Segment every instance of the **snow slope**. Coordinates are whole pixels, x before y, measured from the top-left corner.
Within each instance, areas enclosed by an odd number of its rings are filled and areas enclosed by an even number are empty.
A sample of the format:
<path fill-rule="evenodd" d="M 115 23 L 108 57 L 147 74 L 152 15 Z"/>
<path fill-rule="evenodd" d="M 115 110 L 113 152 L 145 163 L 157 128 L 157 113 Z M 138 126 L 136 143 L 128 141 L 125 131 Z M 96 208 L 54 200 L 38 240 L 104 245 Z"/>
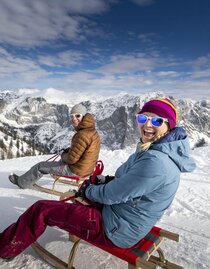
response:
<path fill-rule="evenodd" d="M 168 259 L 182 265 L 186 269 L 205 269 L 210 268 L 210 204 L 210 147 L 193 149 L 192 154 L 196 161 L 197 167 L 193 174 L 183 174 L 179 189 L 171 208 L 168 209 L 163 218 L 159 221 L 158 225 L 169 230 L 180 234 L 180 242 L 165 241 L 163 248 Z M 35 190 L 22 190 L 11 184 L 8 180 L 8 176 L 10 172 L 16 172 L 20 174 L 37 162 L 42 160 L 46 160 L 50 156 L 38 156 L 36 157 L 31 157 L 7 160 L 0 161 L 0 212 L 1 216 L 0 225 L 0 231 L 4 230 L 7 226 L 16 220 L 18 216 L 37 200 L 42 199 L 57 199 L 55 196 L 39 192 Z M 76 269 L 127 269 L 126 263 L 86 243 L 82 243 L 76 256 L 75 265 Z M 68 240 L 67 232 L 54 228 L 47 228 L 46 232 L 40 237 L 39 242 L 64 260 L 66 260 L 71 244 Z M 0 262 L 0 269 L 50 269 L 52 267 L 40 259 L 30 247 L 12 261 L 8 263 Z M 118 150 L 114 151 L 102 150 L 100 158 L 102 159 L 105 165 L 105 169 L 104 174 L 113 174 L 115 170 L 120 164 L 126 160 L 129 155 L 134 149 L 129 149 L 123 150 Z M 39 184 L 51 185 L 53 181 L 46 177 Z"/>

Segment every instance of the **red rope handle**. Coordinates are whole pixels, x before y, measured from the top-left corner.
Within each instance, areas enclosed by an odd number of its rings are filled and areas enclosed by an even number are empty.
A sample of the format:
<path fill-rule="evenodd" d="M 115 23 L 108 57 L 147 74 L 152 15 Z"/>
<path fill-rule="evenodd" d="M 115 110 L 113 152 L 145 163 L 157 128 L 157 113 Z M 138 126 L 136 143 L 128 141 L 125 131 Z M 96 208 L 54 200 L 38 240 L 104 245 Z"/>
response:
<path fill-rule="evenodd" d="M 91 183 L 94 184 L 95 184 L 95 180 L 97 176 L 97 175 L 101 175 L 104 169 L 104 165 L 102 161 L 100 160 L 99 159 L 96 163 L 95 170 L 93 171 L 93 175 L 91 177 Z"/>

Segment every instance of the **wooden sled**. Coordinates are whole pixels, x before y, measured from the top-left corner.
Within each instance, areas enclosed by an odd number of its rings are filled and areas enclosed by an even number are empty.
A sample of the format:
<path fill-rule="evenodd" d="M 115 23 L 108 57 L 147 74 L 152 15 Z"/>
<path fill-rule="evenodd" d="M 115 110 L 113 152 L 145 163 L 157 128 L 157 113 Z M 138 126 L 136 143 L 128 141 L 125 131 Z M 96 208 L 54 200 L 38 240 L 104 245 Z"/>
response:
<path fill-rule="evenodd" d="M 128 264 L 128 269 L 154 269 L 158 266 L 162 268 L 169 269 L 184 269 L 183 267 L 176 264 L 168 261 L 165 257 L 163 251 L 160 247 L 163 242 L 165 238 L 178 242 L 179 240 L 179 235 L 158 227 L 154 226 L 148 234 L 133 247 L 129 248 L 123 248 L 115 247 L 113 248 L 101 246 L 102 245 L 93 244 L 93 246 L 97 247 L 127 262 Z M 81 239 L 73 235 L 69 235 L 69 239 L 74 243 L 70 251 L 67 263 L 63 261 L 56 256 L 51 253 L 41 246 L 38 242 L 33 242 L 32 247 L 39 256 L 58 269 L 76 269 L 73 265 L 75 256 L 79 246 Z M 75 200 L 83 204 L 89 204 L 81 198 L 74 198 L 74 192 L 63 192 L 59 199 L 65 202 L 73 197 Z M 159 255 L 154 256 L 155 253 Z"/>
<path fill-rule="evenodd" d="M 65 184 L 75 186 L 79 188 L 84 181 L 90 178 L 90 176 L 94 177 L 94 179 L 97 175 L 101 174 L 104 168 L 103 162 L 100 160 L 96 162 L 96 163 L 94 171 L 89 175 L 83 176 L 85 177 L 77 176 L 67 176 L 51 175 L 51 176 L 54 180 L 52 187 L 52 189 L 38 185 L 39 184 L 34 184 L 33 187 L 39 191 L 51 194 L 58 196 L 60 196 L 64 193 L 55 189 L 55 184 L 59 182 Z"/>
<path fill-rule="evenodd" d="M 183 267 L 176 264 L 168 261 L 165 257 L 163 251 L 160 247 L 162 244 L 165 238 L 178 242 L 179 240 L 179 235 L 155 226 L 154 226 L 148 234 L 133 247 L 129 248 L 121 248 L 117 247 L 111 248 L 95 244 L 92 245 L 97 247 L 127 262 L 128 264 L 128 269 L 154 269 L 158 266 L 162 268 L 169 269 L 184 269 Z M 33 242 L 32 247 L 39 256 L 58 269 L 76 269 L 73 265 L 75 256 L 80 243 L 81 239 L 73 235 L 68 236 L 72 242 L 74 242 L 73 246 L 70 251 L 69 257 L 67 262 L 63 261 L 56 256 L 51 253 L 41 246 L 38 242 Z M 74 192 L 70 191 L 63 193 L 56 191 L 56 195 L 60 196 L 60 200 L 66 201 L 72 198 L 79 202 L 83 204 L 88 204 L 80 198 L 74 198 Z M 156 253 L 158 254 L 158 256 L 152 255 Z"/>
<path fill-rule="evenodd" d="M 165 237 L 166 238 L 178 242 L 179 238 L 179 235 L 160 228 L 154 226 L 144 239 L 140 240 L 138 244 L 134 247 L 128 249 L 124 249 L 117 247 L 111 248 L 95 245 L 94 246 L 99 248 L 127 262 L 128 264 L 128 269 L 154 269 L 158 266 L 162 268 L 169 269 L 185 269 L 180 266 L 165 259 L 163 251 L 160 247 Z M 63 261 L 45 249 L 40 244 L 36 242 L 32 244 L 32 247 L 39 256 L 58 269 L 76 269 L 73 265 L 74 259 L 81 239 L 75 236 L 70 236 L 70 240 L 74 242 L 73 246 L 71 249 L 67 263 Z M 158 256 L 152 255 L 157 252 Z"/>

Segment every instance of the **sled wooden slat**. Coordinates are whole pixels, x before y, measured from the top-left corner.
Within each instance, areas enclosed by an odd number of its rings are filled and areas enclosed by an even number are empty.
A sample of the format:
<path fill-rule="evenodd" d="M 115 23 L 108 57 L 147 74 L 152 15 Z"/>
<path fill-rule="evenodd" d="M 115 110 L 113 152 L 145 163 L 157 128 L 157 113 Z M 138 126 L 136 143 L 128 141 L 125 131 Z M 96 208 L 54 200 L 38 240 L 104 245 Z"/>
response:
<path fill-rule="evenodd" d="M 51 189 L 41 186 L 37 184 L 34 184 L 33 186 L 36 190 L 47 193 L 55 195 L 60 197 L 63 193 L 60 191 L 56 191 L 58 190 Z"/>
<path fill-rule="evenodd" d="M 52 188 L 49 188 L 41 186 L 35 183 L 34 185 L 33 183 L 33 187 L 38 190 L 42 192 L 43 192 L 51 194 L 58 196 L 62 195 L 63 192 L 56 190 L 55 189 L 55 184 L 56 182 L 63 183 L 67 185 L 71 185 L 73 186 L 80 187 L 83 182 L 86 179 L 82 180 L 78 180 L 80 181 L 75 180 L 59 179 L 55 179 L 53 184 Z"/>
<path fill-rule="evenodd" d="M 77 187 L 81 186 L 81 185 L 84 181 L 85 179 L 74 180 L 62 178 L 60 178 L 55 182 L 57 182 L 69 185 L 77 186 Z"/>
<path fill-rule="evenodd" d="M 160 235 L 164 237 L 174 241 L 179 242 L 179 235 L 175 233 L 173 233 L 169 231 L 163 229 L 160 231 Z"/>
<path fill-rule="evenodd" d="M 38 185 L 36 184 L 33 185 L 33 186 L 36 190 L 47 193 L 55 195 L 60 197 L 60 200 L 64 200 L 66 198 L 74 196 L 74 194 L 76 194 L 72 191 L 62 192 L 54 190 L 49 189 Z M 81 203 L 81 204 L 88 205 L 89 205 L 89 203 L 81 198 L 79 197 L 76 198 L 74 197 L 74 200 Z"/>
<path fill-rule="evenodd" d="M 155 269 L 158 265 L 162 268 L 169 269 L 184 269 L 184 268 L 169 261 L 165 259 L 162 249 L 160 247 L 164 240 L 164 236 L 170 240 L 177 241 L 180 235 L 158 228 L 159 227 L 153 227 L 149 234 L 138 243 L 135 247 L 127 249 L 122 249 L 117 247 L 111 248 L 95 245 L 93 243 L 93 246 L 97 247 L 127 262 L 128 264 L 128 269 Z M 52 254 L 38 244 L 37 242 L 33 244 L 33 247 L 38 254 L 44 259 L 58 269 L 75 269 L 73 265 L 74 259 L 81 239 L 75 236 L 70 235 L 69 239 L 74 243 L 69 256 L 68 263 L 65 263 L 57 257 Z M 156 252 L 159 255 L 157 256 L 152 255 Z M 159 235 L 157 235 L 157 231 L 159 231 Z"/>
<path fill-rule="evenodd" d="M 59 196 L 63 194 L 64 193 L 55 189 L 55 186 L 57 182 L 62 183 L 68 185 L 74 186 L 79 188 L 86 178 L 81 178 L 77 180 L 66 179 L 61 177 L 53 177 L 53 176 L 51 177 L 55 180 L 54 181 L 51 188 L 44 187 L 35 183 L 34 185 L 33 183 L 33 187 L 38 190 L 42 192 L 48 193 L 54 195 Z"/>

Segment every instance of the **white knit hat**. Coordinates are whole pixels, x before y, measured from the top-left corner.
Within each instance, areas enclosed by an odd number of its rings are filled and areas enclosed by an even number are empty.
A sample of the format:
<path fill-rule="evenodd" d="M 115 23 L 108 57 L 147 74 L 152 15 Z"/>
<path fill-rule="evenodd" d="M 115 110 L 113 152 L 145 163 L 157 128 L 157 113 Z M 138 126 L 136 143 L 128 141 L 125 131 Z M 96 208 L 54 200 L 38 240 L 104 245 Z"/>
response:
<path fill-rule="evenodd" d="M 77 114 L 75 113 L 82 114 L 84 116 L 87 112 L 86 107 L 81 104 L 76 104 L 76 105 L 72 107 L 70 114 Z"/>

